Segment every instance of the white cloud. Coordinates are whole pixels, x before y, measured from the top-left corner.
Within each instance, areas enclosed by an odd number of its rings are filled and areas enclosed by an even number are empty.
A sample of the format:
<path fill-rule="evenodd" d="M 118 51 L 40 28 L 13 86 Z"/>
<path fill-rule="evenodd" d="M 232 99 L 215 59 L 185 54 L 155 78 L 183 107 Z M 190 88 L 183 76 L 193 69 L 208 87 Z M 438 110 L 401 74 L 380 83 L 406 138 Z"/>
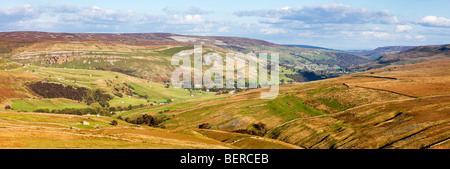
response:
<path fill-rule="evenodd" d="M 420 41 L 426 41 L 426 37 L 423 35 L 417 35 L 415 36 L 414 37 L 414 38 Z"/>
<path fill-rule="evenodd" d="M 219 26 L 218 32 L 223 32 L 221 33 L 225 32 L 229 32 L 230 27 L 228 26 L 221 26 L 220 28 Z"/>
<path fill-rule="evenodd" d="M 286 6 L 279 9 L 283 10 L 289 10 L 291 8 L 288 6 Z"/>
<path fill-rule="evenodd" d="M 437 27 L 450 27 L 450 19 L 449 19 L 442 17 L 430 16 L 426 16 L 417 20 L 416 23 L 422 25 L 422 26 Z"/>
<path fill-rule="evenodd" d="M 374 31 L 380 31 L 382 29 L 380 27 L 376 26 L 369 28 Z"/>
<path fill-rule="evenodd" d="M 19 21 L 30 19 L 38 17 L 41 13 L 41 11 L 37 8 L 35 8 L 30 5 L 24 5 L 22 6 L 12 6 L 5 8 L 0 8 L 0 23 L 6 23 L 10 22 Z"/>
<path fill-rule="evenodd" d="M 28 5 L 18 6 L 12 6 L 5 8 L 0 9 L 0 13 L 3 15 L 9 16 L 16 15 L 23 15 L 25 16 L 30 15 L 34 15 L 38 13 L 38 9 L 34 8 L 30 5 L 26 4 Z"/>
<path fill-rule="evenodd" d="M 355 33 L 350 31 L 342 31 L 341 34 L 346 36 L 349 37 L 354 37 L 355 35 Z"/>
<path fill-rule="evenodd" d="M 168 22 L 168 23 L 173 24 L 201 24 L 205 22 L 205 21 L 201 15 L 195 14 L 197 15 L 193 15 L 187 14 L 189 15 L 173 15 L 173 17 Z"/>
<path fill-rule="evenodd" d="M 19 21 L 12 23 L 10 23 L 9 26 L 20 27 L 20 28 L 29 29 L 51 29 L 55 27 L 58 23 L 58 21 L 53 19 L 36 19 L 34 20 Z"/>
<path fill-rule="evenodd" d="M 349 44 L 357 46 L 379 44 L 383 45 L 407 42 L 411 44 L 424 41 L 428 43 L 441 43 L 450 36 L 446 27 L 450 27 L 450 19 L 433 16 L 427 16 L 410 23 L 398 21 L 397 17 L 386 10 L 376 10 L 356 7 L 340 4 L 324 4 L 299 7 L 284 7 L 265 10 L 251 10 L 234 12 L 238 16 L 257 16 L 243 19 L 239 21 L 225 18 L 213 18 L 217 15 L 206 15 L 212 13 L 196 7 L 184 8 L 177 10 L 164 9 L 162 14 L 142 13 L 131 10 L 106 9 L 101 6 L 89 6 L 89 7 L 65 5 L 37 6 L 25 5 L 0 8 L 0 31 L 12 31 L 29 30 L 57 32 L 165 32 L 184 34 L 232 36 L 238 36 L 263 39 L 279 43 L 286 43 L 286 41 L 301 41 L 306 44 L 340 45 Z M 413 24 L 417 24 L 441 28 L 433 28 L 419 29 Z"/>
<path fill-rule="evenodd" d="M 414 35 L 416 36 L 409 35 L 405 35 L 402 37 L 408 40 L 419 41 L 423 42 L 421 41 L 426 41 L 426 37 L 423 35 Z"/>
<path fill-rule="evenodd" d="M 408 25 L 397 25 L 395 31 L 398 32 L 407 32 L 412 30 L 414 28 L 412 26 Z"/>
<path fill-rule="evenodd" d="M 371 37 L 379 39 L 387 39 L 391 37 L 391 35 L 389 33 L 385 32 L 368 31 L 367 31 L 365 31 L 361 32 L 362 35 L 367 37 Z"/>
<path fill-rule="evenodd" d="M 211 11 L 210 11 L 202 9 L 198 7 L 193 6 L 185 10 L 182 10 L 170 8 L 167 7 L 162 9 L 167 15 L 205 15 L 210 14 L 215 12 Z"/>
<path fill-rule="evenodd" d="M 273 17 L 275 18 L 261 18 L 259 21 L 260 23 L 273 24 L 290 23 L 288 22 L 292 23 L 292 21 L 288 21 L 283 19 L 277 18 Z"/>
<path fill-rule="evenodd" d="M 212 12 L 213 11 L 208 11 L 201 9 L 197 7 L 191 7 L 185 11 L 184 10 L 184 14 L 198 15 L 202 15 L 211 14 Z"/>
<path fill-rule="evenodd" d="M 79 32 L 161 32 L 192 34 L 209 34 L 213 35 L 219 33 L 222 35 L 233 34 L 235 37 L 242 33 L 249 33 L 258 32 L 260 25 L 257 27 L 253 26 L 249 28 L 240 23 L 232 21 L 210 20 L 204 16 L 213 12 L 206 11 L 196 7 L 192 7 L 182 11 L 169 11 L 169 9 L 163 9 L 167 13 L 158 15 L 147 13 L 141 13 L 130 10 L 120 10 L 104 8 L 96 5 L 87 7 L 82 7 L 67 5 L 54 5 L 38 6 L 24 5 L 22 6 L 12 6 L 4 8 L 0 8 L 0 31 L 36 31 Z"/>
<path fill-rule="evenodd" d="M 99 21 L 120 22 L 135 21 L 143 18 L 144 16 L 136 14 L 134 11 L 130 10 L 121 10 L 103 9 L 99 7 L 94 5 L 93 7 L 87 8 L 84 9 L 79 12 L 79 16 L 86 21 L 95 21 L 95 22 Z"/>
<path fill-rule="evenodd" d="M 265 34 L 269 34 L 267 35 L 274 34 L 282 34 L 287 33 L 287 31 L 281 28 L 277 28 L 265 27 L 267 28 L 262 28 L 260 29 L 260 33 Z"/>
<path fill-rule="evenodd" d="M 385 10 L 371 10 L 364 8 L 355 8 L 348 5 L 338 4 L 333 3 L 331 4 L 313 5 L 309 6 L 295 7 L 286 7 L 267 10 L 253 10 L 239 11 L 235 12 L 235 15 L 240 16 L 257 16 L 269 18 L 278 18 L 282 19 L 289 20 L 301 21 L 307 23 L 314 23 L 319 24 L 323 23 L 346 24 L 365 24 L 369 23 L 378 24 L 394 24 L 399 22 L 396 16 L 392 15 L 389 11 Z"/>

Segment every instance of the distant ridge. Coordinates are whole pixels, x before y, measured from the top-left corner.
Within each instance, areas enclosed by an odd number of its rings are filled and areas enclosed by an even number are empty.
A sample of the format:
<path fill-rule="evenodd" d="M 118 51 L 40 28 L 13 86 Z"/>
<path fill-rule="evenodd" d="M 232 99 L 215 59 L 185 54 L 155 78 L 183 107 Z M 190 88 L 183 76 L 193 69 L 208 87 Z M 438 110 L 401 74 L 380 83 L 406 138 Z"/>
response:
<path fill-rule="evenodd" d="M 295 47 L 305 48 L 314 49 L 320 49 L 327 50 L 340 51 L 338 50 L 327 48 L 322 47 L 307 45 L 302 45 L 286 44 L 282 44 L 282 46 Z"/>
<path fill-rule="evenodd" d="M 440 45 L 420 46 L 409 49 L 398 53 L 388 54 L 383 55 L 371 62 L 355 66 L 350 67 L 350 69 L 358 69 L 359 71 L 363 71 L 373 69 L 384 67 L 391 65 L 404 65 L 424 62 L 437 60 L 446 58 L 450 57 L 450 44 L 445 45 Z"/>
<path fill-rule="evenodd" d="M 384 55 L 390 54 L 394 54 L 409 50 L 410 49 L 417 47 L 418 46 L 387 46 L 383 47 L 379 47 L 373 50 L 351 50 L 345 51 L 345 52 L 358 55 L 365 56 L 373 60 L 375 60 L 379 58 Z"/>

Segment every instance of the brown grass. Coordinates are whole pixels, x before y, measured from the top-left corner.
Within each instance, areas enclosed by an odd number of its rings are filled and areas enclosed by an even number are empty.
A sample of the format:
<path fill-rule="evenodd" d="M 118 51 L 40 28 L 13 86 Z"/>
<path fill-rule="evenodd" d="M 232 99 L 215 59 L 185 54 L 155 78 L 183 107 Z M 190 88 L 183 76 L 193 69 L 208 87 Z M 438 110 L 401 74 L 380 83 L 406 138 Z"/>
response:
<path fill-rule="evenodd" d="M 233 146 L 203 137 L 197 137 L 186 134 L 176 133 L 165 130 L 152 128 L 143 126 L 140 128 L 133 127 L 124 122 L 119 122 L 119 126 L 113 126 L 108 124 L 111 119 L 104 117 L 97 118 L 97 117 L 66 115 L 61 115 L 37 113 L 24 113 L 4 112 L 0 114 L 0 135 L 1 140 L 0 147 L 5 148 L 203 148 L 201 149 L 217 148 L 221 149 L 226 148 L 236 148 Z M 88 129 L 70 129 L 70 126 L 79 127 L 81 119 L 92 123 Z M 100 128 L 92 127 L 97 123 Z"/>

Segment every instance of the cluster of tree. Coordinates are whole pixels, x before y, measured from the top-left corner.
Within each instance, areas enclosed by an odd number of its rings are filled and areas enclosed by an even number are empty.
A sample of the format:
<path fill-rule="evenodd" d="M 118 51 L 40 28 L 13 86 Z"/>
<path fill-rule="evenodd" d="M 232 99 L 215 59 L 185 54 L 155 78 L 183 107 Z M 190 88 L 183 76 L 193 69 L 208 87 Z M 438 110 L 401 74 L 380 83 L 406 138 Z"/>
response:
<path fill-rule="evenodd" d="M 302 74 L 285 74 L 285 76 L 291 79 L 292 79 L 297 82 L 304 82 L 318 80 L 323 79 L 319 76 L 318 76 L 312 72 L 307 72 L 306 74 L 306 72 Z"/>
<path fill-rule="evenodd" d="M 133 95 L 133 91 L 131 87 L 125 83 L 118 83 L 111 80 L 105 80 L 107 87 L 112 87 L 115 89 L 111 92 L 115 95 L 121 98 L 122 98 L 124 94 L 132 96 Z M 118 78 L 117 74 L 116 77 L 117 78 Z"/>
<path fill-rule="evenodd" d="M 139 96 L 139 98 L 149 99 L 148 98 L 149 96 L 145 94 L 140 93 L 134 90 L 136 89 L 132 86 L 126 83 L 122 83 L 126 86 L 127 86 L 129 91 L 132 91 L 127 93 L 127 94 L 131 96 L 131 95 L 135 94 L 135 95 Z M 122 90 L 124 90 L 123 87 Z"/>
<path fill-rule="evenodd" d="M 112 111 L 123 111 L 135 109 L 142 108 L 147 106 L 149 106 L 144 104 L 141 104 L 137 105 L 129 105 L 125 107 L 120 106 L 114 107 L 109 107 L 109 110 Z"/>
<path fill-rule="evenodd" d="M 162 111 L 157 112 L 160 114 L 165 113 L 163 112 L 168 112 L 169 110 L 170 109 L 166 109 Z"/>
<path fill-rule="evenodd" d="M 91 114 L 92 115 L 96 115 L 98 114 L 102 116 L 111 116 L 111 114 L 108 108 L 102 108 L 96 107 L 98 108 L 91 108 L 89 107 L 87 108 L 78 109 L 74 108 L 67 108 L 59 110 L 55 109 L 51 110 L 51 111 L 48 109 L 37 109 L 32 112 L 36 112 L 45 113 L 64 114 L 83 115 Z"/>
<path fill-rule="evenodd" d="M 132 70 L 122 69 L 114 67 L 115 68 L 111 68 L 111 71 L 117 72 L 132 76 L 136 76 L 135 75 L 134 73 L 136 72 L 136 70 Z"/>
<path fill-rule="evenodd" d="M 110 124 L 114 126 L 117 126 L 118 124 L 119 123 L 115 120 L 113 120 Z"/>
<path fill-rule="evenodd" d="M 108 101 L 114 97 L 108 94 L 104 94 L 100 89 L 92 90 L 82 87 L 75 88 L 69 85 L 66 86 L 61 84 L 49 83 L 38 81 L 40 82 L 28 83 L 25 85 L 35 93 L 45 98 L 65 98 L 79 101 L 80 102 L 84 102 L 89 105 L 93 103 L 97 102 L 103 107 L 109 107 Z"/>
<path fill-rule="evenodd" d="M 113 93 L 114 95 L 118 97 L 123 98 L 123 94 L 121 93 Z"/>
<path fill-rule="evenodd" d="M 219 91 L 215 94 L 218 95 L 223 94 L 227 94 L 231 92 L 228 90 L 222 90 L 220 91 Z"/>
<path fill-rule="evenodd" d="M 252 128 L 250 129 L 242 129 L 234 130 L 233 132 L 241 133 L 246 134 L 254 135 L 259 136 L 264 136 L 267 131 L 266 124 L 265 124 L 261 122 L 258 122 L 260 123 L 252 124 Z"/>
<path fill-rule="evenodd" d="M 109 94 L 103 94 L 101 90 L 99 89 L 95 89 L 97 90 L 87 90 L 83 97 L 83 101 L 88 105 L 92 104 L 93 103 L 97 102 L 103 107 L 110 107 L 109 103 L 107 102 L 113 99 L 113 98 L 114 97 Z"/>
<path fill-rule="evenodd" d="M 204 123 L 200 124 L 198 128 L 201 129 L 210 129 L 211 127 L 212 126 L 208 123 Z"/>
<path fill-rule="evenodd" d="M 290 84 L 292 84 L 294 81 L 291 79 L 290 79 L 286 81 L 284 80 L 286 79 L 282 79 L 281 78 L 280 83 L 285 83 L 286 82 Z"/>
<path fill-rule="evenodd" d="M 158 127 L 165 128 L 165 127 L 162 123 L 170 119 L 169 117 L 163 115 L 158 117 L 156 116 L 154 117 L 150 115 L 146 114 L 142 115 L 137 117 L 138 118 L 132 119 L 126 118 L 125 121 L 130 123 L 137 124 L 142 124 L 154 127 Z"/>
<path fill-rule="evenodd" d="M 83 100 L 83 96 L 86 94 L 89 89 L 81 87 L 77 88 L 75 88 L 69 85 L 65 86 L 61 84 L 49 83 L 38 81 L 40 82 L 31 83 L 27 83 L 26 86 L 32 90 L 35 93 L 45 98 L 65 98 L 74 100 L 81 101 Z"/>
<path fill-rule="evenodd" d="M 85 115 L 89 114 L 94 115 L 98 114 L 104 116 L 112 116 L 111 112 L 129 110 L 145 107 L 147 105 L 141 104 L 139 105 L 133 105 L 135 106 L 130 105 L 126 107 L 119 106 L 115 107 L 101 107 L 90 108 L 92 107 L 78 109 L 76 108 L 67 108 L 59 110 L 57 109 L 50 110 L 48 109 L 36 109 L 32 112 L 48 113 L 63 114 Z"/>
<path fill-rule="evenodd" d="M 285 74 L 285 76 L 297 82 L 305 82 L 319 80 L 336 77 L 337 77 L 343 74 L 335 72 L 319 71 L 309 71 L 297 70 L 297 74 Z"/>

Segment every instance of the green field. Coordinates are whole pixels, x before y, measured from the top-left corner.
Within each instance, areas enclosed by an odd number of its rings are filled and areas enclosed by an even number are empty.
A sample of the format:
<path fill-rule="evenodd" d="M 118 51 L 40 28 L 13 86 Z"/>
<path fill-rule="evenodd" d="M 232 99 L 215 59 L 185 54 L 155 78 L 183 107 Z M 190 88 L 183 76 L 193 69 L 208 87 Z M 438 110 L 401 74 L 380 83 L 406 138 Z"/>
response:
<path fill-rule="evenodd" d="M 165 102 L 169 99 L 173 99 L 174 102 L 186 100 L 195 98 L 197 97 L 208 96 L 214 94 L 211 92 L 195 91 L 194 89 L 191 93 L 188 89 L 176 88 L 171 87 L 167 88 L 160 84 L 154 83 L 126 83 L 127 85 L 132 87 L 133 88 L 135 93 L 140 96 L 147 97 L 149 101 L 154 102 L 160 103 L 161 102 Z"/>
<path fill-rule="evenodd" d="M 63 68 L 50 68 L 35 66 L 29 66 L 14 69 L 13 71 L 26 72 L 39 78 L 34 81 L 40 81 L 44 80 L 48 82 L 87 88 L 93 90 L 99 89 L 103 92 L 111 95 L 114 98 L 108 102 L 111 107 L 120 107 L 124 108 L 130 105 L 157 105 L 171 100 L 171 104 L 165 106 L 171 106 L 175 103 L 194 99 L 198 99 L 202 100 L 203 97 L 214 97 L 214 93 L 195 90 L 191 90 L 179 88 L 173 88 L 172 86 L 166 87 L 166 84 L 154 82 L 120 73 L 107 71 L 95 70 L 90 70 Z M 59 110 L 67 108 L 83 108 L 100 106 L 96 103 L 89 106 L 81 102 L 60 98 L 46 99 L 33 97 L 24 99 L 10 99 L 12 108 L 17 111 L 31 112 L 37 109 L 49 109 L 50 111 L 55 109 Z M 122 91 L 124 88 L 131 92 Z M 180 104 L 175 107 L 184 107 Z M 188 106 L 193 106 L 189 104 Z"/>
<path fill-rule="evenodd" d="M 35 99 L 13 99 L 11 100 L 13 103 L 11 107 L 16 111 L 31 112 L 37 109 L 49 109 L 50 111 L 55 109 L 76 108 L 83 108 L 90 107 L 83 103 L 78 103 L 77 101 L 66 99 L 61 98 L 57 98 L 55 99 L 39 99 L 41 100 Z"/>

